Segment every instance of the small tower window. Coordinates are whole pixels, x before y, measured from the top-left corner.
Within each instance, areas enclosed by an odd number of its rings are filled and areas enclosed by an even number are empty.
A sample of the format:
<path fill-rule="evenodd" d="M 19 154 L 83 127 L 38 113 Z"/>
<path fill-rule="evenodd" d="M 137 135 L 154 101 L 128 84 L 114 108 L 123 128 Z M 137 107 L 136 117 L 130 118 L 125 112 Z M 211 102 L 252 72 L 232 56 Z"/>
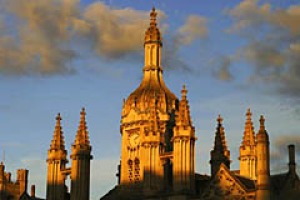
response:
<path fill-rule="evenodd" d="M 137 157 L 134 161 L 134 181 L 137 182 L 140 180 L 140 161 Z"/>
<path fill-rule="evenodd" d="M 129 176 L 129 181 L 132 182 L 133 180 L 133 161 L 132 160 L 128 160 L 128 168 L 129 172 L 128 170 Z"/>

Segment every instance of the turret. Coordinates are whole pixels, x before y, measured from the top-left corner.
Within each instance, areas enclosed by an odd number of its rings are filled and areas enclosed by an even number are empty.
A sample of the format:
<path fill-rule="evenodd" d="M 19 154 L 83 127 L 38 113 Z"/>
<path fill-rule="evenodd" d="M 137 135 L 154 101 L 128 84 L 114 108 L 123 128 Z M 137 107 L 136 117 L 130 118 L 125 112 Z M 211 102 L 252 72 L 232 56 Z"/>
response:
<path fill-rule="evenodd" d="M 210 162 L 211 166 L 211 175 L 214 176 L 219 169 L 221 163 L 225 164 L 225 167 L 226 165 L 229 170 L 230 168 L 230 152 L 227 147 L 226 141 L 224 127 L 223 129 L 222 122 L 223 120 L 219 114 L 217 121 L 218 123 L 215 135 L 215 138 L 213 150 L 211 152 L 211 158 Z"/>
<path fill-rule="evenodd" d="M 269 137 L 264 124 L 265 120 L 263 116 L 261 116 L 260 119 L 260 129 L 256 136 L 256 145 L 257 165 L 257 182 L 256 199 L 259 200 L 269 200 L 270 198 L 270 158 L 269 141 Z"/>
<path fill-rule="evenodd" d="M 66 190 L 65 181 L 66 177 L 65 176 L 62 172 L 65 170 L 67 161 L 67 152 L 65 149 L 65 145 L 64 138 L 61 125 L 61 117 L 59 113 L 56 118 L 56 124 L 54 132 L 52 141 L 50 147 L 48 151 L 48 157 L 47 162 L 48 166 L 47 179 L 47 200 L 64 200 L 66 196 L 67 191 Z"/>
<path fill-rule="evenodd" d="M 92 159 L 91 152 L 91 148 L 85 117 L 86 113 L 84 107 L 80 114 L 80 121 L 76 137 L 74 142 L 72 146 L 72 151 L 71 158 L 72 162 L 71 171 L 71 200 L 85 200 L 89 199 L 90 187 L 90 160 Z"/>
<path fill-rule="evenodd" d="M 20 186 L 19 193 L 20 197 L 24 192 L 27 192 L 28 180 L 28 170 L 24 169 L 18 169 L 17 172 L 17 182 Z"/>
<path fill-rule="evenodd" d="M 195 188 L 195 168 L 194 155 L 195 141 L 196 139 L 195 134 L 195 130 L 192 124 L 188 102 L 186 97 L 187 91 L 184 85 L 181 94 L 182 92 L 182 97 L 179 103 L 179 108 L 176 112 L 176 124 L 174 128 L 174 135 L 172 140 L 174 149 L 173 152 L 173 186 L 175 193 L 193 193 Z"/>
<path fill-rule="evenodd" d="M 256 160 L 255 139 L 255 134 L 253 124 L 251 118 L 252 114 L 249 108 L 246 114 L 247 119 L 246 120 L 244 134 L 242 142 L 240 148 L 240 158 L 239 156 L 240 164 L 240 175 L 247 177 L 254 180 L 256 179 Z"/>
<path fill-rule="evenodd" d="M 128 186 L 130 191 L 134 190 L 137 196 L 140 191 L 147 195 L 153 195 L 167 188 L 165 183 L 171 182 L 172 171 L 171 162 L 172 157 L 171 152 L 171 139 L 173 135 L 173 129 L 175 122 L 174 113 L 178 103 L 178 99 L 166 86 L 163 79 L 163 70 L 161 64 L 161 55 L 162 41 L 161 36 L 156 19 L 157 13 L 154 7 L 150 14 L 150 23 L 145 33 L 144 48 L 145 58 L 143 70 L 143 78 L 138 88 L 132 92 L 124 102 L 122 112 L 120 131 L 122 138 L 121 150 L 120 183 L 120 188 L 123 189 L 125 194 L 128 190 Z M 165 152 L 168 147 L 168 153 Z M 169 184 L 169 188 L 173 186 Z"/>

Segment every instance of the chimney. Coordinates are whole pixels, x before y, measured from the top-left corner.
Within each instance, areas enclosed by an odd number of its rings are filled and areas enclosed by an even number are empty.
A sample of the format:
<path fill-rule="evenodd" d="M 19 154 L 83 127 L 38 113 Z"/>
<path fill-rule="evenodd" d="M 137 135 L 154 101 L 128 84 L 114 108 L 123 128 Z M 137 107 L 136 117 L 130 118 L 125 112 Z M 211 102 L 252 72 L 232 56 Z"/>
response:
<path fill-rule="evenodd" d="M 35 185 L 31 185 L 31 197 L 34 198 L 35 198 Z"/>
<path fill-rule="evenodd" d="M 289 146 L 288 144 L 289 158 L 289 164 L 288 162 L 289 168 L 289 173 L 293 173 L 294 174 L 296 173 L 296 169 L 295 156 L 295 145 L 291 144 Z"/>

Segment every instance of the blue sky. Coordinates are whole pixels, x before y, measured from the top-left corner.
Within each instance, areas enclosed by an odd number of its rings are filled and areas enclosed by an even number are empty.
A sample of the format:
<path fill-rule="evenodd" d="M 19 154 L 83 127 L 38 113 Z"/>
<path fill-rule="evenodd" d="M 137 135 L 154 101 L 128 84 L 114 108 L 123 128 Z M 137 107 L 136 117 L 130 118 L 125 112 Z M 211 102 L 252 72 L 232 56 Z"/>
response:
<path fill-rule="evenodd" d="M 82 107 L 86 107 L 88 125 L 94 159 L 91 166 L 91 199 L 98 199 L 116 184 L 115 176 L 120 154 L 120 135 L 119 130 L 122 101 L 138 86 L 142 76 L 143 60 L 143 34 L 148 24 L 149 12 L 154 5 L 159 11 L 159 25 L 163 33 L 163 58 L 164 78 L 168 87 L 179 97 L 182 84 L 187 85 L 192 117 L 198 139 L 196 146 L 196 168 L 198 173 L 209 173 L 209 152 L 212 148 L 217 115 L 223 115 L 227 142 L 231 152 L 232 168 L 236 170 L 239 166 L 237 158 L 244 128 L 245 114 L 248 107 L 252 110 L 255 130 L 258 131 L 258 121 L 261 114 L 265 115 L 267 129 L 270 135 L 271 143 L 272 173 L 285 172 L 287 160 L 286 145 L 294 142 L 298 151 L 297 160 L 299 164 L 300 142 L 299 132 L 300 108 L 300 27 L 300 5 L 296 0 L 284 1 L 277 0 L 267 1 L 246 0 L 242 1 L 191 1 L 168 0 L 164 1 L 116 0 L 107 1 L 43 0 L 0 0 L 0 69 L 0 113 L 1 129 L 0 150 L 5 152 L 6 169 L 14 174 L 17 168 L 26 168 L 30 170 L 30 184 L 37 184 L 37 195 L 44 197 L 46 185 L 46 158 L 55 125 L 55 115 L 60 112 L 63 119 L 62 124 L 68 150 L 73 143 L 79 122 L 79 114 Z"/>

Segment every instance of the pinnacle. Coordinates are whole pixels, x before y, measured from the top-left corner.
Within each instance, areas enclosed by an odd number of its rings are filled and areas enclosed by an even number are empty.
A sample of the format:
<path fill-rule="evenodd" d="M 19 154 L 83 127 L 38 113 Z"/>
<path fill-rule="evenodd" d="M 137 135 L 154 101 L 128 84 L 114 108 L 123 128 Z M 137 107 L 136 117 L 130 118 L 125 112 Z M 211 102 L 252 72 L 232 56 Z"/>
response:
<path fill-rule="evenodd" d="M 219 127 L 221 125 L 222 127 L 222 123 L 223 119 L 219 113 L 217 120 Z"/>
<path fill-rule="evenodd" d="M 248 108 L 246 114 L 247 120 L 246 118 L 245 127 L 244 134 L 243 138 L 242 145 L 246 145 L 246 146 L 250 145 L 251 146 L 255 145 L 255 134 L 253 125 L 251 117 L 252 115 L 250 108 Z"/>
<path fill-rule="evenodd" d="M 222 125 L 223 117 L 222 119 L 221 115 L 218 115 L 217 121 L 218 123 L 218 125 L 216 129 L 215 140 L 214 150 L 218 150 L 222 152 L 219 153 L 225 153 L 226 150 L 227 152 L 227 147 L 226 142 L 225 133 L 224 129 Z"/>
<path fill-rule="evenodd" d="M 86 123 L 85 114 L 86 116 L 85 108 L 82 108 L 82 111 L 80 113 L 80 120 L 76 137 L 74 144 L 75 145 L 88 145 L 89 147 L 90 143 Z"/>
<path fill-rule="evenodd" d="M 188 92 L 185 85 L 184 84 L 181 91 L 182 97 L 182 99 L 186 98 L 187 92 Z"/>
<path fill-rule="evenodd" d="M 65 150 L 65 146 L 63 133 L 61 125 L 61 121 L 62 119 L 60 114 L 59 112 L 56 118 L 56 123 L 54 132 L 52 141 L 50 147 L 50 149 L 55 149 L 59 150 L 57 149 Z"/>
<path fill-rule="evenodd" d="M 261 115 L 259 122 L 260 120 L 260 130 L 265 130 L 265 126 L 264 122 L 265 124 L 265 119 L 263 115 Z"/>
<path fill-rule="evenodd" d="M 186 99 L 187 90 L 184 84 L 181 92 L 182 94 L 182 98 L 179 103 L 179 108 L 177 120 L 178 124 L 185 125 L 192 125 L 190 116 L 190 112 L 187 97 Z"/>
<path fill-rule="evenodd" d="M 150 25 L 152 26 L 156 26 L 156 21 L 157 11 L 156 13 L 155 7 L 153 7 L 151 12 L 150 15 Z"/>

